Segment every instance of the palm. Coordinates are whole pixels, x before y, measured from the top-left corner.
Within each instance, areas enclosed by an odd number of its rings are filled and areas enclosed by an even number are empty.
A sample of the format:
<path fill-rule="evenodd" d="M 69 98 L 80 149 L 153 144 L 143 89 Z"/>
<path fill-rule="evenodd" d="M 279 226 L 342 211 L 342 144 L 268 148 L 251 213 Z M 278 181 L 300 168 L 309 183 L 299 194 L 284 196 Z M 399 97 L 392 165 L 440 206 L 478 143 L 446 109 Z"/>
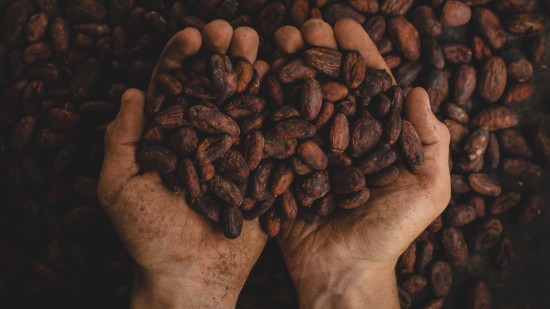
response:
<path fill-rule="evenodd" d="M 266 238 L 256 222 L 247 222 L 242 236 L 234 240 L 228 239 L 219 231 L 219 227 L 208 219 L 192 210 L 187 206 L 181 193 L 173 193 L 166 189 L 156 174 L 148 173 L 130 178 L 120 191 L 116 203 L 120 205 L 133 205 L 129 207 L 117 207 L 117 213 L 112 214 L 111 218 L 117 218 L 114 224 L 118 229 L 129 252 L 139 265 L 152 267 L 168 265 L 183 261 L 189 260 L 194 256 L 223 257 L 232 265 L 239 265 L 244 262 L 248 264 L 253 263 L 262 248 Z M 238 260 L 232 252 L 243 252 L 245 256 L 239 256 Z"/>
<path fill-rule="evenodd" d="M 399 255 L 422 230 L 425 222 L 431 222 L 439 213 L 439 208 L 427 212 L 422 205 L 429 197 L 425 187 L 426 183 L 417 176 L 403 169 L 400 178 L 389 186 L 371 189 L 371 198 L 367 205 L 353 211 L 340 212 L 331 217 L 315 223 L 296 222 L 287 229 L 280 242 L 285 255 L 294 257 L 290 262 L 289 268 L 295 268 L 310 267 L 317 263 L 318 256 L 327 255 L 333 255 L 339 261 L 353 260 L 357 258 L 373 264 L 380 263 L 391 263 L 394 258 Z M 317 256 L 313 255 L 311 250 L 315 251 Z"/>

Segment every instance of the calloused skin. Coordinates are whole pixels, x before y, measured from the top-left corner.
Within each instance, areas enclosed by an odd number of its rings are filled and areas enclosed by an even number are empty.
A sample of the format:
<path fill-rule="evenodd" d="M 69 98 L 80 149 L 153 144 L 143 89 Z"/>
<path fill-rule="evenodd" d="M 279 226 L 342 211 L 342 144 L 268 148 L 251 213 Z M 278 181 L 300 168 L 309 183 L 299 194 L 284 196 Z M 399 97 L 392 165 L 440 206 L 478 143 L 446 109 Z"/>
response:
<path fill-rule="evenodd" d="M 233 240 L 227 239 L 215 224 L 189 208 L 182 193 L 174 193 L 166 189 L 157 173 L 140 173 L 140 169 L 135 160 L 136 147 L 142 133 L 145 119 L 144 111 L 145 93 L 135 89 L 129 89 L 123 94 L 120 111 L 116 118 L 107 128 L 105 140 L 105 156 L 99 184 L 99 197 L 105 211 L 117 230 L 125 246 L 137 265 L 131 304 L 131 308 L 234 308 L 242 286 L 265 245 L 267 237 L 262 231 L 257 220 L 245 221 L 241 236 Z M 183 59 L 197 53 L 202 48 L 222 54 L 228 52 L 248 59 L 254 63 L 257 51 L 258 37 L 255 31 L 245 26 L 234 30 L 227 22 L 217 20 L 206 26 L 202 34 L 197 29 L 187 28 L 175 34 L 163 51 L 153 75 L 181 67 Z M 256 62 L 254 67 L 265 73 L 266 63 Z M 153 82 L 149 91 L 156 91 Z"/>
<path fill-rule="evenodd" d="M 398 258 L 416 237 L 444 210 L 450 199 L 450 175 L 448 163 L 450 137 L 447 127 L 437 119 L 431 111 L 427 93 L 422 88 L 414 88 L 409 92 L 404 104 L 405 116 L 415 127 L 423 144 L 424 163 L 409 170 L 401 169 L 400 177 L 392 184 L 378 188 L 371 188 L 371 196 L 367 205 L 314 223 L 306 223 L 301 220 L 284 222 L 277 240 L 297 291 L 300 308 L 399 308 L 395 275 L 395 268 Z M 390 72 L 382 57 L 360 24 L 348 18 L 337 21 L 333 29 L 320 19 L 312 19 L 306 22 L 300 31 L 288 30 L 289 33 L 301 33 L 305 45 L 334 48 L 335 42 L 342 50 L 356 50 L 363 55 L 369 67 L 383 68 Z M 300 39 L 276 41 L 277 46 L 285 51 L 295 49 L 285 47 L 285 42 L 296 42 Z"/>
<path fill-rule="evenodd" d="M 187 206 L 182 193 L 174 194 L 164 187 L 157 173 L 140 173 L 135 160 L 136 146 L 143 132 L 145 94 L 132 88 L 123 95 L 120 113 L 107 129 L 105 157 L 99 185 L 99 196 L 105 210 L 137 265 L 131 304 L 133 308 L 181 307 L 186 308 L 234 308 L 239 293 L 252 267 L 265 245 L 266 237 L 260 228 L 257 220 L 245 222 L 241 236 L 234 240 L 228 240 L 219 229 Z M 450 199 L 450 180 L 448 162 L 449 133 L 446 127 L 438 121 L 430 110 L 428 97 L 424 90 L 417 88 L 410 91 L 405 103 L 406 118 L 415 126 L 424 145 L 424 163 L 410 171 L 403 170 L 399 179 L 389 186 L 371 189 L 371 197 L 368 205 L 311 225 L 301 220 L 284 222 L 278 241 L 297 291 L 301 308 L 399 308 L 394 270 L 398 257 L 406 248 L 444 209 Z M 228 53 L 249 59 L 263 75 L 267 70 L 267 64 L 256 60 L 258 40 L 250 28 L 230 31 L 222 21 L 206 26 L 202 36 L 196 29 L 188 28 L 176 34 L 167 45 L 153 74 L 181 67 L 183 60 L 203 48 L 220 53 Z M 362 53 L 370 67 L 388 68 L 361 25 L 349 19 L 343 19 L 332 28 L 317 18 L 306 22 L 303 28 L 303 37 L 289 39 L 282 35 L 274 37 L 282 55 L 287 55 L 300 51 L 296 46 L 285 48 L 285 42 L 303 42 L 310 46 L 340 47 L 345 50 L 356 50 Z M 274 69 L 285 60 L 281 59 L 274 63 Z M 299 29 L 291 29 L 290 33 L 301 33 Z M 156 91 L 153 83 L 149 91 Z"/>

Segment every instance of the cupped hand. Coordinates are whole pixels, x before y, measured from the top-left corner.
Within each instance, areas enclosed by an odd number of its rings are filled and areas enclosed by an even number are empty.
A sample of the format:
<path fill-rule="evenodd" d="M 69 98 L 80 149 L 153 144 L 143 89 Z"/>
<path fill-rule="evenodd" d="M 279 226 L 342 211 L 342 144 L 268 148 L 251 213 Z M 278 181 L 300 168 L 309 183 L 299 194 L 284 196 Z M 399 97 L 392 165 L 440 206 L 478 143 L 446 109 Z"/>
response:
<path fill-rule="evenodd" d="M 424 158 L 423 164 L 410 169 L 402 168 L 399 178 L 388 186 L 371 188 L 371 196 L 367 204 L 352 211 L 334 213 L 328 218 L 308 224 L 302 220 L 286 221 L 283 225 L 278 241 L 291 276 L 296 287 L 301 308 L 321 307 L 332 308 L 399 308 L 394 271 L 398 258 L 409 245 L 445 208 L 450 198 L 450 175 L 448 163 L 449 147 L 449 133 L 445 125 L 440 122 L 431 111 L 427 94 L 421 87 L 410 90 L 404 104 L 405 118 L 414 125 L 423 144 Z M 390 71 L 376 47 L 360 24 L 350 19 L 342 19 L 335 24 L 334 28 L 319 19 L 311 19 L 304 24 L 301 30 L 289 26 L 275 34 L 275 40 L 281 54 L 290 56 L 294 53 L 299 52 L 303 45 L 334 48 L 350 51 L 355 50 L 362 54 L 369 67 Z"/>
<path fill-rule="evenodd" d="M 234 307 L 239 293 L 252 267 L 262 251 L 267 237 L 262 231 L 257 220 L 244 222 L 242 236 L 233 240 L 226 238 L 219 227 L 189 208 L 183 193 L 173 193 L 164 186 L 158 173 L 149 172 L 141 173 L 135 158 L 136 150 L 142 134 L 145 120 L 144 108 L 146 95 L 137 89 L 129 89 L 123 95 L 119 114 L 107 128 L 105 140 L 105 155 L 99 185 L 99 196 L 105 211 L 115 227 L 128 251 L 137 264 L 135 284 L 131 303 L 133 307 L 157 308 L 162 307 L 210 307 L 214 308 Z M 260 74 L 268 67 L 265 62 L 257 61 L 258 35 L 252 28 L 241 27 L 234 30 L 226 21 L 216 20 L 205 26 L 202 34 L 196 28 L 187 28 L 175 34 L 164 49 L 153 74 L 152 80 L 160 73 L 182 68 L 185 58 L 195 55 L 202 49 L 209 52 L 245 58 L 254 64 Z M 152 82 L 149 88 L 150 96 L 157 90 Z"/>

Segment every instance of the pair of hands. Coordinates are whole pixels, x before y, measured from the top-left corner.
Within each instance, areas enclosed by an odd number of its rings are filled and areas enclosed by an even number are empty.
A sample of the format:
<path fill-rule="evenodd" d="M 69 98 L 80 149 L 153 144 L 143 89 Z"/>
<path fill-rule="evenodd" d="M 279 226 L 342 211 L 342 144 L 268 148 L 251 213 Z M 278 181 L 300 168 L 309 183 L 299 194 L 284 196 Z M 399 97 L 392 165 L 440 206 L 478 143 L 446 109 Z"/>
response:
<path fill-rule="evenodd" d="M 136 308 L 177 307 L 191 308 L 200 307 L 234 307 L 241 289 L 267 240 L 257 220 L 245 221 L 241 237 L 229 240 L 211 222 L 188 207 L 182 193 L 174 193 L 165 188 L 158 173 L 141 173 L 135 159 L 136 148 L 143 130 L 145 94 L 132 88 L 123 95 L 119 114 L 107 129 L 105 156 L 99 184 L 100 201 L 137 266 L 131 305 Z M 447 128 L 431 112 L 427 93 L 421 88 L 410 90 L 404 105 L 406 117 L 416 128 L 424 146 L 424 163 L 410 171 L 402 169 L 400 178 L 391 185 L 371 189 L 371 198 L 366 206 L 313 223 L 306 223 L 301 219 L 284 223 L 277 239 L 298 294 L 300 307 L 361 308 L 399 308 L 394 270 L 398 258 L 408 246 L 445 208 L 450 198 L 450 179 L 448 163 L 449 135 Z M 182 60 L 197 53 L 201 48 L 251 60 L 261 77 L 268 72 L 269 64 L 256 60 L 259 39 L 255 31 L 247 27 L 232 29 L 226 22 L 218 20 L 207 25 L 202 34 L 194 28 L 187 28 L 177 33 L 166 46 L 155 69 L 155 74 L 181 67 Z M 362 54 L 370 67 L 389 69 L 361 25 L 350 19 L 342 19 L 332 28 L 322 20 L 313 19 L 306 22 L 301 30 L 288 28 L 274 37 L 282 55 L 297 52 L 295 40 L 314 46 L 356 50 Z M 289 39 L 287 32 L 298 34 Z"/>

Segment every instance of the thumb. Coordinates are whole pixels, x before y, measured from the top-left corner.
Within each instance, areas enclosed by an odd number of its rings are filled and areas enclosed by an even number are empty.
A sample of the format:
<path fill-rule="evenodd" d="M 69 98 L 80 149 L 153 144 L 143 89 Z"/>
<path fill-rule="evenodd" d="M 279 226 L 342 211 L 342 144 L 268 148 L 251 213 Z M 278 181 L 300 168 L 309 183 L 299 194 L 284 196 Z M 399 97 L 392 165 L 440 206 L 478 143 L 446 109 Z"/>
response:
<path fill-rule="evenodd" d="M 431 110 L 428 94 L 423 88 L 414 88 L 409 93 L 405 101 L 406 116 L 416 129 L 424 148 L 424 161 L 422 165 L 414 167 L 415 174 L 433 179 L 437 179 L 440 184 L 445 184 L 449 178 L 449 162 L 448 164 L 450 136 L 446 126 L 438 120 Z"/>
<path fill-rule="evenodd" d="M 143 129 L 144 121 L 144 108 L 145 96 L 142 91 L 135 89 L 127 89 L 123 95 L 121 101 L 121 106 L 118 115 L 108 126 L 105 135 L 105 152 L 100 181 L 100 193 L 106 193 L 110 191 L 116 192 L 129 178 L 135 175 L 139 172 L 139 167 L 135 160 L 135 155 L 138 141 L 140 140 Z"/>

